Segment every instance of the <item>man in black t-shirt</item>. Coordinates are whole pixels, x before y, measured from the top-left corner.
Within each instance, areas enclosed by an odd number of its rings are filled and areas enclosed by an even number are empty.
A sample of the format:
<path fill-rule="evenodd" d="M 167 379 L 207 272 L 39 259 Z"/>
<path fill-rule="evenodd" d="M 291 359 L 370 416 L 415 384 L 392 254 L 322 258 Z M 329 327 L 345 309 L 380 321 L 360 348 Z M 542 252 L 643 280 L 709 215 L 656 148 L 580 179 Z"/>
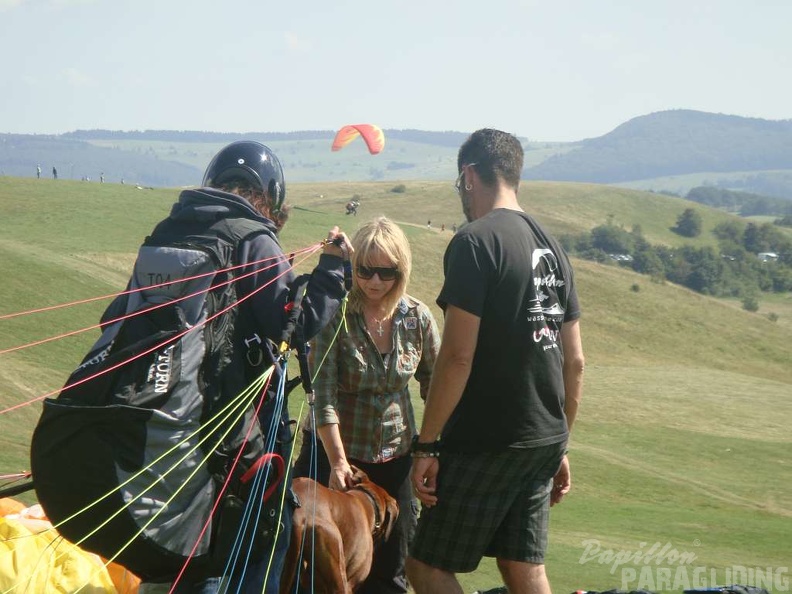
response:
<path fill-rule="evenodd" d="M 461 592 L 455 573 L 474 571 L 483 556 L 494 556 L 510 594 L 545 594 L 551 592 L 544 568 L 549 509 L 569 491 L 571 482 L 566 445 L 581 396 L 584 361 L 579 328 L 580 311 L 571 264 L 558 242 L 518 205 L 517 197 L 524 150 L 514 135 L 486 128 L 473 133 L 459 150 L 457 187 L 468 224 L 453 237 L 444 257 L 445 282 L 437 301 L 446 314 L 442 346 L 436 362 L 420 435 L 413 441 L 413 486 L 423 508 L 408 562 L 408 574 L 417 593 Z"/>

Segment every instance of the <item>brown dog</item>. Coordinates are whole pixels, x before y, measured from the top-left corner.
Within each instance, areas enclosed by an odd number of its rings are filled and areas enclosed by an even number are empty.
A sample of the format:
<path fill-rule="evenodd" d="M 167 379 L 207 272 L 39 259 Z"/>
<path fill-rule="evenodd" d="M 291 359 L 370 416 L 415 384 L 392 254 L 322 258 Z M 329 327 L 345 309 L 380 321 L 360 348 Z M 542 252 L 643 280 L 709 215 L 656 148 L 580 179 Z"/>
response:
<path fill-rule="evenodd" d="M 350 594 L 363 582 L 370 572 L 375 543 L 388 538 L 399 513 L 398 504 L 385 490 L 370 481 L 363 471 L 353 467 L 355 485 L 345 492 L 331 490 L 309 478 L 295 478 L 292 487 L 301 505 L 294 512 L 291 540 L 281 579 L 280 594 L 287 594 L 294 591 L 293 581 L 298 567 L 302 587 L 317 594 Z"/>

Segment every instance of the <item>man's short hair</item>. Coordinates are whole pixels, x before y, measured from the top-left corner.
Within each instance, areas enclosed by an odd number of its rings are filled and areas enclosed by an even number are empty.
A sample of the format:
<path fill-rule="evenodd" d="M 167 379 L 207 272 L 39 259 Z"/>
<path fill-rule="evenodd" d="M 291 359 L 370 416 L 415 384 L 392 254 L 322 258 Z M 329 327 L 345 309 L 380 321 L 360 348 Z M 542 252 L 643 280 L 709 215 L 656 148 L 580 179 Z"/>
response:
<path fill-rule="evenodd" d="M 514 135 L 495 129 L 486 128 L 475 131 L 460 147 L 458 155 L 458 172 L 466 164 L 475 163 L 475 169 L 484 184 L 491 186 L 497 185 L 498 178 L 514 189 L 518 188 L 523 167 L 523 159 L 524 153 L 521 143 Z"/>

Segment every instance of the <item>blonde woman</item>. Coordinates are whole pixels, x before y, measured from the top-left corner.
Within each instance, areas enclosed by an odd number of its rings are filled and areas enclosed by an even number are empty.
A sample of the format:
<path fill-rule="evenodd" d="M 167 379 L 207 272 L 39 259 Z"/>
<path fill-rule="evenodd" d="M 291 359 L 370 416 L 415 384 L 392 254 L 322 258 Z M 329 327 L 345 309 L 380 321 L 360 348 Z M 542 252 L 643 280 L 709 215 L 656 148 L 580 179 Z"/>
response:
<path fill-rule="evenodd" d="M 371 573 L 358 593 L 408 592 L 404 569 L 407 547 L 417 520 L 417 506 L 414 501 L 409 480 L 411 441 L 417 430 L 408 387 L 409 380 L 414 377 L 419 382 L 421 397 L 425 399 L 440 341 L 436 323 L 428 307 L 406 293 L 411 271 L 411 256 L 409 244 L 402 230 L 386 217 L 380 217 L 362 225 L 353 238 L 353 285 L 345 315 L 340 310 L 334 320 L 313 341 L 309 360 L 317 374 L 314 382 L 317 432 L 324 447 L 316 455 L 318 471 L 311 472 L 313 435 L 304 427 L 303 445 L 295 467 L 296 476 L 314 476 L 322 483 L 334 489 L 345 490 L 351 485 L 351 465 L 357 466 L 399 502 L 401 516 L 388 541 L 376 551 Z"/>

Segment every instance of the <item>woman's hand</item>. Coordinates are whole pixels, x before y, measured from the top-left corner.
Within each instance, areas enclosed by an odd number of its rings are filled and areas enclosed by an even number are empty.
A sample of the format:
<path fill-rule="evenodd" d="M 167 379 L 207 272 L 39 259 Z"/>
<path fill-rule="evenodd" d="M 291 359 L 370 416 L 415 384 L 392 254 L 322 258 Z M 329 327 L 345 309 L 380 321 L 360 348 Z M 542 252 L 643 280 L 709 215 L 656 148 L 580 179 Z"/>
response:
<path fill-rule="evenodd" d="M 329 480 L 329 488 L 338 491 L 345 491 L 353 485 L 352 479 L 353 473 L 349 464 L 346 459 L 344 459 L 334 464 L 331 470 Z"/>

